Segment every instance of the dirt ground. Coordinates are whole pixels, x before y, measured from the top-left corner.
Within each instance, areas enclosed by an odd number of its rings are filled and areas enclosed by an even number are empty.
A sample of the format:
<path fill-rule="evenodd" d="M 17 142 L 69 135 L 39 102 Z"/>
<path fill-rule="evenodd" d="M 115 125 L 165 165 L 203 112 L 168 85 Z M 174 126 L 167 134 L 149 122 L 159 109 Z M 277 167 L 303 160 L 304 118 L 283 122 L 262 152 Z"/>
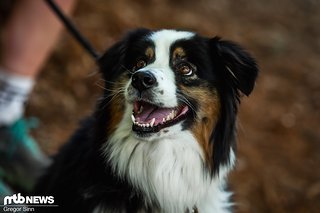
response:
<path fill-rule="evenodd" d="M 201 0 L 195 1 L 171 0 L 123 0 L 111 1 L 93 0 L 78 2 L 73 19 L 80 29 L 101 53 L 129 30 L 137 27 L 190 29 L 207 36 L 218 36 L 241 43 L 256 57 L 261 71 L 255 90 L 249 98 L 243 98 L 240 110 L 238 152 L 238 160 L 236 170 L 230 175 L 230 184 L 233 191 L 236 205 L 236 212 L 280 212 L 320 212 L 320 36 L 320 1 L 314 0 L 254 0 L 250 1 L 240 0 Z M 83 116 L 91 113 L 96 100 L 100 93 L 102 84 L 94 62 L 73 39 L 68 33 L 64 32 L 47 64 L 39 77 L 39 81 L 28 104 L 27 115 L 40 118 L 40 127 L 33 132 L 36 138 L 47 153 L 55 153 L 60 145 L 64 143 L 73 131 Z"/>

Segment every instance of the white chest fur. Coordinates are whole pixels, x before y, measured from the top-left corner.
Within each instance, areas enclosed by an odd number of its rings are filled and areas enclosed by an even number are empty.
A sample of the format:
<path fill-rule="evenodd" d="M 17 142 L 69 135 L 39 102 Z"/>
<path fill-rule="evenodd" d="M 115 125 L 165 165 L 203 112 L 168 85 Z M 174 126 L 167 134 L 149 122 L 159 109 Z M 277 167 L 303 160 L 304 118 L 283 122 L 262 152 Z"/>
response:
<path fill-rule="evenodd" d="M 126 180 L 136 188 L 142 191 L 145 196 L 145 203 L 158 203 L 162 212 L 170 213 L 179 212 L 183 212 L 196 206 L 200 213 L 207 212 L 228 212 L 227 207 L 230 207 L 228 200 L 230 193 L 224 191 L 225 177 L 228 169 L 224 168 L 221 169 L 219 177 L 212 178 L 204 168 L 203 153 L 200 147 L 190 131 L 181 131 L 181 125 L 176 125 L 170 128 L 171 133 L 165 135 L 161 132 L 155 137 L 149 141 L 145 141 L 134 136 L 131 129 L 131 123 L 129 119 L 123 119 L 117 129 L 108 142 L 105 150 L 115 173 Z"/>

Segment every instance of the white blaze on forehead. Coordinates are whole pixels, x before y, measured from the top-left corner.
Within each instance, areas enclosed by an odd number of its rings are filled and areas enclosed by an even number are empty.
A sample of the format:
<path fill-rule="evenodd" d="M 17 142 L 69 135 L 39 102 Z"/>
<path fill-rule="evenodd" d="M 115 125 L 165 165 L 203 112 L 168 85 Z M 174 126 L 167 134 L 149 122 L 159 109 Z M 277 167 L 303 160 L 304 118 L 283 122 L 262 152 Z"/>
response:
<path fill-rule="evenodd" d="M 170 48 L 173 43 L 179 40 L 184 39 L 189 39 L 194 36 L 194 33 L 185 31 L 167 30 L 162 30 L 160 31 L 154 32 L 154 33 L 150 35 L 150 39 L 154 42 L 155 46 L 155 53 L 156 59 L 154 63 L 156 65 L 168 65 L 169 67 L 170 55 Z"/>
<path fill-rule="evenodd" d="M 181 40 L 186 40 L 192 38 L 195 34 L 191 32 L 171 30 L 160 30 L 162 31 L 157 31 L 150 35 L 147 39 L 154 43 L 155 51 L 155 61 L 140 70 L 142 71 L 147 70 L 153 73 L 157 80 L 157 87 L 152 90 L 155 92 L 155 101 L 158 103 L 162 103 L 166 107 L 176 107 L 178 103 L 176 92 L 175 75 L 170 66 L 170 51 L 171 47 L 176 41 Z M 158 95 L 159 92 L 163 95 Z"/>

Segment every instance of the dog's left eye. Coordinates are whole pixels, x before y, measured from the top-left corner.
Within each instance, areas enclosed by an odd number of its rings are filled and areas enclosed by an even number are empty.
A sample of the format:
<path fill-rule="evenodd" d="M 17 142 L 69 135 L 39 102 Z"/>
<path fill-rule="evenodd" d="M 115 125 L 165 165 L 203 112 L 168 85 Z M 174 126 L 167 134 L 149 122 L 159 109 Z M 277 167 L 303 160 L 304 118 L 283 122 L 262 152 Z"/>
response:
<path fill-rule="evenodd" d="M 183 64 L 178 65 L 177 70 L 183 75 L 188 76 L 192 75 L 194 70 L 192 66 L 186 63 L 181 63 Z"/>
<path fill-rule="evenodd" d="M 137 70 L 142 68 L 146 66 L 147 64 L 147 62 L 145 60 L 141 59 L 139 60 L 138 60 L 135 66 L 136 71 Z"/>

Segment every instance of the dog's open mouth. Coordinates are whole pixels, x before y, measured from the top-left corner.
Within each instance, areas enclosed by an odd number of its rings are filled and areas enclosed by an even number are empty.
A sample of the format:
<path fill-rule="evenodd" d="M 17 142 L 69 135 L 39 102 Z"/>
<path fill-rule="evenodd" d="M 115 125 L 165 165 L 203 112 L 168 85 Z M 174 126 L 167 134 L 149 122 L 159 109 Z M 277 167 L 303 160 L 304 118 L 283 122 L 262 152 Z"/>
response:
<path fill-rule="evenodd" d="M 189 109 L 187 105 L 181 105 L 177 107 L 171 108 L 162 108 L 158 106 L 142 101 L 136 101 L 134 102 L 132 118 L 133 124 L 133 128 L 132 126 L 133 131 L 141 133 L 150 133 L 157 132 L 166 127 L 171 126 L 186 118 L 188 113 Z"/>

